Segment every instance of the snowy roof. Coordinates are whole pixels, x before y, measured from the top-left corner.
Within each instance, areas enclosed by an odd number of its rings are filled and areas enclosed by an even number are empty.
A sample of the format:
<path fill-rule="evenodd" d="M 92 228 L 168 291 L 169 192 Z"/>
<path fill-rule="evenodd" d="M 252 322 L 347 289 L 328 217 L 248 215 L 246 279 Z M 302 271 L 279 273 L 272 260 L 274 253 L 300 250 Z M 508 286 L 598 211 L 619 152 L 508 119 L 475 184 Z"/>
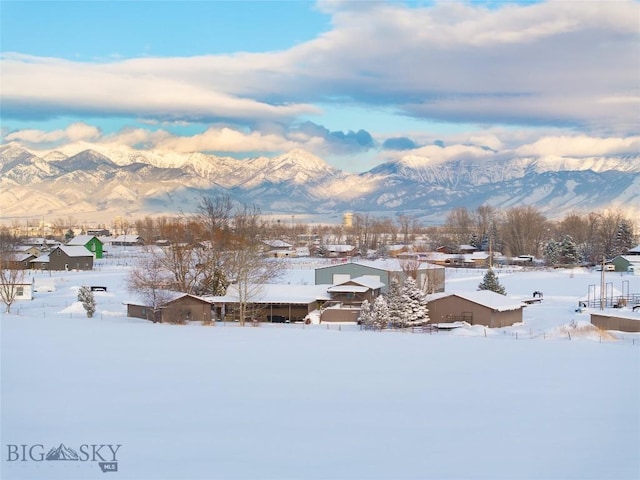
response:
<path fill-rule="evenodd" d="M 83 246 L 58 246 L 58 248 L 64 252 L 67 256 L 72 257 L 84 257 L 93 256 L 91 252 L 90 252 Z"/>
<path fill-rule="evenodd" d="M 628 253 L 639 254 L 640 254 L 640 244 L 635 247 L 629 250 Z"/>
<path fill-rule="evenodd" d="M 623 258 L 625 260 L 630 263 L 636 263 L 640 264 L 640 255 L 620 255 L 619 258 Z"/>
<path fill-rule="evenodd" d="M 379 259 L 373 260 L 359 259 L 355 259 L 350 263 L 367 266 L 373 268 L 385 271 L 398 272 L 403 272 L 403 265 L 407 262 L 400 259 L 392 258 L 387 259 Z M 433 269 L 441 269 L 445 267 L 422 262 L 418 266 L 418 270 Z M 335 265 L 330 265 L 318 267 L 318 269 L 335 267 Z M 342 263 L 338 265 L 346 265 Z"/>
<path fill-rule="evenodd" d="M 342 285 L 332 286 L 327 289 L 328 292 L 333 293 L 363 293 L 368 292 L 369 288 L 364 286 L 358 285 L 352 285 L 346 284 Z"/>
<path fill-rule="evenodd" d="M 112 239 L 112 242 L 123 242 L 132 243 L 136 242 L 140 239 L 140 235 L 134 235 L 131 234 L 127 235 L 120 235 Z"/>
<path fill-rule="evenodd" d="M 8 256 L 8 260 L 15 262 L 23 262 L 33 257 L 34 257 L 34 255 L 27 253 L 13 253 Z"/>
<path fill-rule="evenodd" d="M 328 251 L 335 252 L 348 252 L 352 251 L 355 247 L 350 245 L 325 245 L 325 247 Z"/>
<path fill-rule="evenodd" d="M 262 242 L 273 248 L 290 248 L 293 246 L 292 245 L 288 243 L 281 240 L 265 240 Z"/>
<path fill-rule="evenodd" d="M 631 320 L 635 320 L 640 322 L 640 313 L 631 311 L 630 309 L 605 309 L 591 312 L 590 315 L 596 315 L 614 317 L 627 319 Z"/>
<path fill-rule="evenodd" d="M 386 285 L 377 279 L 370 276 L 365 275 L 340 282 L 330 287 L 327 291 L 334 292 L 364 292 L 370 289 L 380 289 Z M 358 285 L 349 285 L 354 283 Z"/>
<path fill-rule="evenodd" d="M 94 238 L 98 238 L 94 235 L 78 235 L 70 239 L 66 244 L 66 245 L 71 246 L 84 246 L 90 241 Z"/>
<path fill-rule="evenodd" d="M 49 254 L 43 254 L 32 260 L 31 259 L 31 263 L 47 263 L 50 261 Z"/>
<path fill-rule="evenodd" d="M 281 284 L 264 284 L 260 286 L 250 286 L 248 290 L 258 289 L 249 301 L 251 303 L 271 303 L 294 304 L 308 304 L 318 300 L 331 300 L 327 292 L 330 285 L 303 285 Z M 227 294 L 223 296 L 205 296 L 204 298 L 213 303 L 237 303 L 239 297 L 236 285 L 230 285 L 227 290 Z"/>
<path fill-rule="evenodd" d="M 444 292 L 433 294 L 427 296 L 427 301 L 431 301 L 451 296 L 455 296 L 486 307 L 496 311 L 504 311 L 515 310 L 523 308 L 524 304 L 517 300 L 512 299 L 506 296 L 487 290 L 480 290 L 482 291 L 464 292 Z"/>

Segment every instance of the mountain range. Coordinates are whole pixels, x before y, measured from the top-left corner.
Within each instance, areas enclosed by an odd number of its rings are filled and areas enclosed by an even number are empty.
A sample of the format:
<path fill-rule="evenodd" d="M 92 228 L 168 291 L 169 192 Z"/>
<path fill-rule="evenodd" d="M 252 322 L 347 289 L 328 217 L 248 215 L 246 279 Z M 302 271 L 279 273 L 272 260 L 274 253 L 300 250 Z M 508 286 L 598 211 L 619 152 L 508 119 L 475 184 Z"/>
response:
<path fill-rule="evenodd" d="M 489 204 L 501 209 L 522 205 L 532 205 L 552 219 L 572 211 L 593 211 L 608 208 L 625 208 L 640 215 L 640 154 L 598 157 L 549 157 L 507 155 L 489 151 L 486 156 L 462 155 L 450 160 L 438 161 L 424 157 L 408 156 L 381 164 L 364 173 L 350 173 L 334 168 L 322 159 L 306 151 L 297 149 L 278 156 L 240 159 L 198 153 L 186 154 L 158 151 L 145 151 L 122 147 L 106 149 L 87 148 L 71 155 L 58 151 L 35 153 L 13 143 L 0 146 L 0 201 L 3 219 L 34 217 L 63 217 L 68 215 L 107 224 L 115 215 L 136 218 L 148 215 L 191 212 L 201 196 L 225 193 L 246 204 L 255 204 L 266 214 L 341 218 L 342 212 L 350 211 L 392 216 L 397 213 L 411 214 L 427 222 L 441 222 L 450 210 L 464 206 L 471 210 L 482 204 Z"/>

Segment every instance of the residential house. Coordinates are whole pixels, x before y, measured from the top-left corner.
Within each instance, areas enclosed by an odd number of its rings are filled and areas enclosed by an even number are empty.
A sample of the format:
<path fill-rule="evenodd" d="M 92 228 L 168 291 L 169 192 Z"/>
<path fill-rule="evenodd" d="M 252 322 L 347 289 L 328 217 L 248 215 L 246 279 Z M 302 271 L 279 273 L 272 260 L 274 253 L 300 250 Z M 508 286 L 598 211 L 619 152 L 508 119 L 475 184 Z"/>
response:
<path fill-rule="evenodd" d="M 28 245 L 20 245 L 13 248 L 13 251 L 17 253 L 26 254 L 30 254 L 34 256 L 34 257 L 38 257 L 42 252 L 42 248 L 36 246 Z"/>
<path fill-rule="evenodd" d="M 98 239 L 95 235 L 78 235 L 66 242 L 66 245 L 71 246 L 84 246 L 88 250 L 93 253 L 96 259 L 100 259 L 103 258 L 103 245 L 102 241 Z"/>
<path fill-rule="evenodd" d="M 37 257 L 30 253 L 11 253 L 7 255 L 5 267 L 9 269 L 13 269 L 17 270 L 24 269 L 31 269 L 31 261 Z"/>
<path fill-rule="evenodd" d="M 127 303 L 127 316 L 129 317 L 146 319 L 150 321 L 164 323 L 181 323 L 191 321 L 210 322 L 212 319 L 212 303 L 200 297 L 182 293 L 174 293 L 169 297 L 173 297 L 154 310 L 153 306 L 146 305 L 142 302 L 132 303 Z"/>
<path fill-rule="evenodd" d="M 354 246 L 350 245 L 340 244 L 331 244 L 329 245 L 319 246 L 319 249 L 324 249 L 328 257 L 333 257 L 344 258 L 349 257 L 355 255 L 357 250 Z"/>
<path fill-rule="evenodd" d="M 621 255 L 616 257 L 611 260 L 611 264 L 614 268 L 616 272 L 626 272 L 631 273 L 635 275 L 640 275 L 640 255 Z"/>
<path fill-rule="evenodd" d="M 343 281 L 330 287 L 326 290 L 330 295 L 330 301 L 323 306 L 320 316 L 320 322 L 356 322 L 359 315 L 362 303 L 366 300 L 372 305 L 376 298 L 381 294 L 381 289 L 386 285 L 374 277 L 368 276 L 363 276 Z"/>
<path fill-rule="evenodd" d="M 116 246 L 141 246 L 145 244 L 144 239 L 138 235 L 129 234 L 127 235 L 120 235 L 116 237 L 111 240 L 111 245 Z"/>
<path fill-rule="evenodd" d="M 279 258 L 294 257 L 296 256 L 296 251 L 291 244 L 288 243 L 281 240 L 264 240 L 263 243 L 265 246 L 266 254 L 271 257 Z"/>
<path fill-rule="evenodd" d="M 640 244 L 635 247 L 631 249 L 627 252 L 627 256 L 628 255 L 640 256 Z"/>
<path fill-rule="evenodd" d="M 485 290 L 472 292 L 438 293 L 427 296 L 427 306 L 429 310 L 430 323 L 452 323 L 458 321 L 463 321 L 473 325 L 482 325 L 492 328 L 496 328 L 508 326 L 522 322 L 523 309 L 526 305 L 521 302 L 491 291 Z"/>
<path fill-rule="evenodd" d="M 94 256 L 83 246 L 58 246 L 46 255 L 42 255 L 37 258 L 32 260 L 31 263 L 34 269 L 42 269 L 55 271 L 68 270 L 93 270 Z"/>
<path fill-rule="evenodd" d="M 445 285 L 445 268 L 424 262 L 412 260 L 389 259 L 373 260 L 358 259 L 357 261 L 351 261 L 315 268 L 315 285 L 326 284 L 335 285 L 356 278 L 365 276 L 377 280 L 385 285 L 381 288 L 381 293 L 387 293 L 390 285 L 394 279 L 402 284 L 408 275 L 415 276 L 416 284 L 426 292 L 443 292 Z"/>

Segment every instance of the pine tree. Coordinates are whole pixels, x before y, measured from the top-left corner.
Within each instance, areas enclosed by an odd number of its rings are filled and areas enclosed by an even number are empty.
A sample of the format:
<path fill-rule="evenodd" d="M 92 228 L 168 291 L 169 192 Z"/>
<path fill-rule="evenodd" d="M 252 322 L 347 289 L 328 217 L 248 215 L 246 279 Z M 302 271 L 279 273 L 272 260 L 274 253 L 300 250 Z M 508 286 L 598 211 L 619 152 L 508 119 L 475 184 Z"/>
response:
<path fill-rule="evenodd" d="M 478 290 L 489 290 L 506 296 L 506 291 L 504 287 L 500 284 L 498 279 L 496 275 L 493 271 L 493 269 L 489 268 L 483 278 L 483 281 L 478 285 Z"/>
<path fill-rule="evenodd" d="M 81 302 L 87 314 L 87 317 L 92 318 L 96 310 L 96 304 L 93 292 L 92 292 L 88 286 L 84 286 L 79 289 L 78 294 L 78 301 Z"/>
<path fill-rule="evenodd" d="M 372 310 L 372 322 L 373 328 L 382 330 L 388 326 L 390 318 L 390 313 L 388 305 L 385 296 L 379 295 L 374 302 Z"/>
<path fill-rule="evenodd" d="M 362 302 L 360 312 L 358 318 L 358 322 L 363 328 L 368 329 L 374 328 L 373 325 L 373 320 L 372 307 L 368 300 L 366 299 Z"/>
<path fill-rule="evenodd" d="M 634 241 L 632 227 L 630 223 L 626 220 L 622 220 L 619 224 L 614 238 L 613 243 L 612 253 L 614 256 L 626 254 L 630 249 L 634 247 Z"/>
<path fill-rule="evenodd" d="M 577 246 L 570 235 L 566 235 L 563 240 L 562 244 L 560 246 L 561 263 L 571 265 L 579 263 L 580 258 Z"/>
<path fill-rule="evenodd" d="M 425 323 L 429 320 L 426 297 L 424 292 L 417 286 L 415 281 L 412 277 L 408 277 L 405 281 L 401 291 L 404 299 L 408 316 L 407 324 L 414 326 L 426 324 Z"/>
<path fill-rule="evenodd" d="M 398 281 L 394 279 L 391 283 L 387 297 L 386 302 L 388 306 L 389 314 L 389 319 L 391 327 L 398 328 L 403 328 L 408 320 L 408 312 L 405 298 L 404 298 Z"/>
<path fill-rule="evenodd" d="M 546 264 L 553 266 L 558 264 L 560 259 L 560 245 L 556 241 L 552 239 L 547 244 L 544 248 L 543 254 L 545 259 Z"/>

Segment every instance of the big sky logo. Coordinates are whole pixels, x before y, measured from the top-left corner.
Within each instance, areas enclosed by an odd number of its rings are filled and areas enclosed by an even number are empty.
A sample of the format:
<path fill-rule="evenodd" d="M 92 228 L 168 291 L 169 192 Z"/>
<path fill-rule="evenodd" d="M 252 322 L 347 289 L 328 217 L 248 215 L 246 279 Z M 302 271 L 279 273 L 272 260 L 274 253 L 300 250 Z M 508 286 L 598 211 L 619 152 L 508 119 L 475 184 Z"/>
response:
<path fill-rule="evenodd" d="M 82 444 L 76 449 L 68 447 L 61 443 L 57 446 L 51 447 L 48 451 L 43 444 L 6 444 L 7 450 L 6 462 L 41 462 L 45 461 L 58 462 L 97 462 L 102 472 L 118 472 L 118 466 L 117 453 L 122 445 L 118 444 Z"/>

